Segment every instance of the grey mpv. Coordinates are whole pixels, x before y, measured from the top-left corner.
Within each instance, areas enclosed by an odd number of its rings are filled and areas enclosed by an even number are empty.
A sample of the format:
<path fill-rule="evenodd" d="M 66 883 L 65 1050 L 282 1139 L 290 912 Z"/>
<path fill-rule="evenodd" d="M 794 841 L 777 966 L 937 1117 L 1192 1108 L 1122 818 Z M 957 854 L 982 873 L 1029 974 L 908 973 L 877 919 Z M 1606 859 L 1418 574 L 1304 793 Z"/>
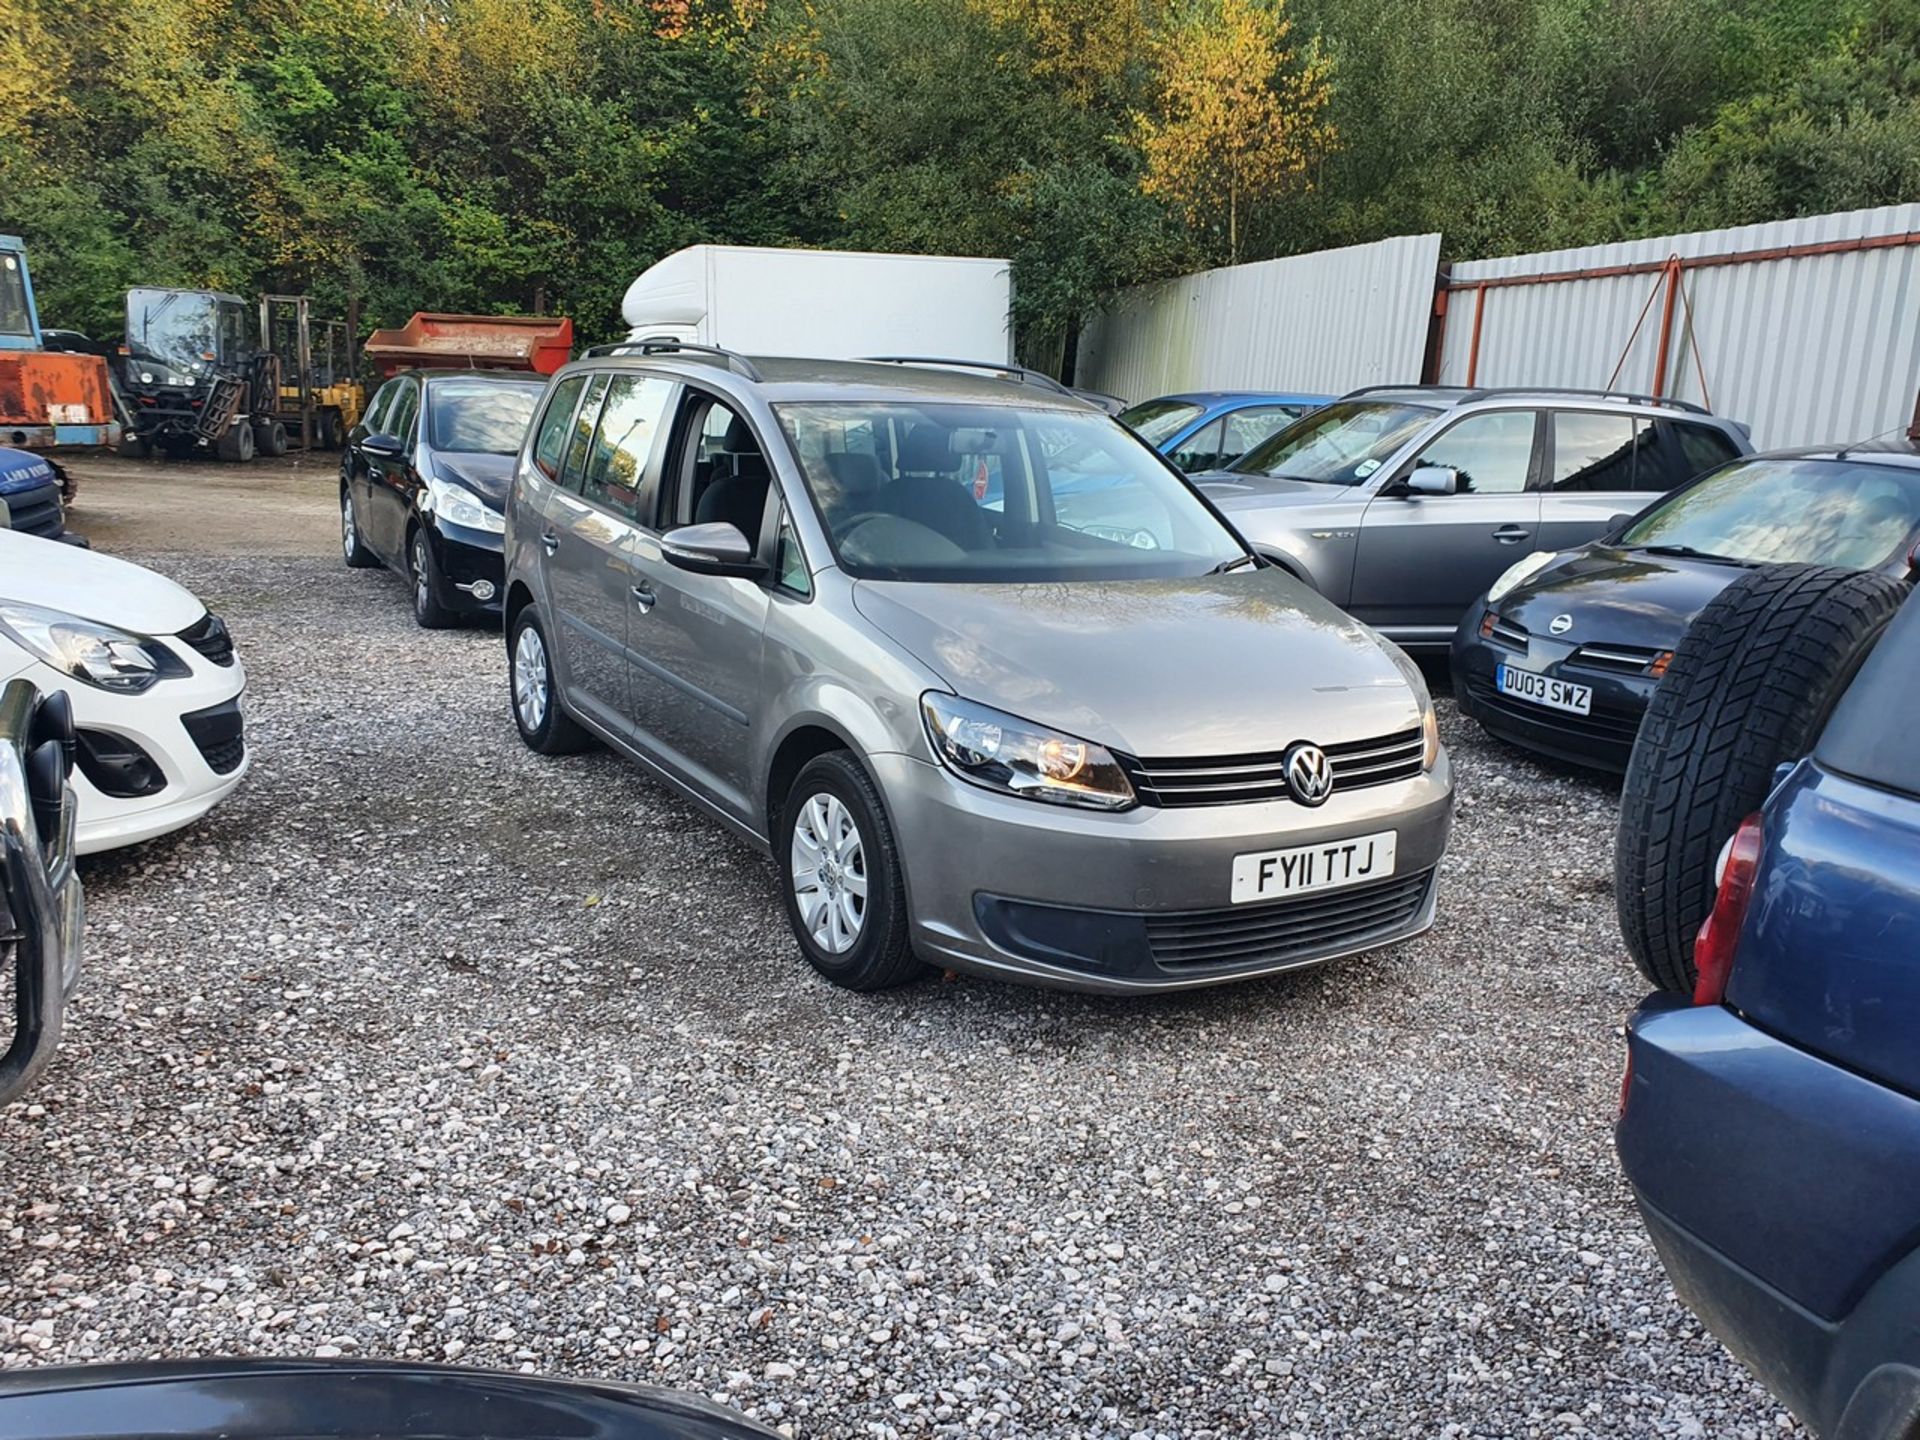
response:
<path fill-rule="evenodd" d="M 909 980 L 923 963 L 1073 988 L 1131 991 L 1197 986 L 1310 964 L 1407 937 L 1428 927 L 1453 805 L 1449 769 L 1420 672 L 1402 653 L 1248 548 L 1184 479 L 1127 430 L 1049 382 L 1004 368 L 766 359 L 652 344 L 580 360 L 556 374 L 519 458 L 508 502 L 506 627 L 513 715 L 528 746 L 552 755 L 597 738 L 642 764 L 776 860 L 792 929 L 809 962 L 836 984 L 872 990 Z"/>

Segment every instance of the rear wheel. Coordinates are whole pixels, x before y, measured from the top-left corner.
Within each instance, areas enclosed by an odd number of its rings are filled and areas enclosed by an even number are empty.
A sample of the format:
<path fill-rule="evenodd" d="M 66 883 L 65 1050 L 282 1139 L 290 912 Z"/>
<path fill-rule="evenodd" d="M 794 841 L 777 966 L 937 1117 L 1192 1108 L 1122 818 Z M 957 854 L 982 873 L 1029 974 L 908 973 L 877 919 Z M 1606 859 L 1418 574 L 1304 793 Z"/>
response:
<path fill-rule="evenodd" d="M 271 422 L 260 422 L 253 425 L 256 451 L 271 457 L 285 456 L 289 447 L 288 434 L 283 423 L 276 420 Z"/>
<path fill-rule="evenodd" d="M 343 557 L 346 565 L 351 568 L 372 568 L 378 564 L 376 557 L 366 548 L 357 523 L 357 514 L 349 489 L 343 484 L 341 490 L 341 526 Z"/>
<path fill-rule="evenodd" d="M 875 783 L 851 755 L 839 750 L 819 756 L 802 768 L 781 808 L 775 853 L 782 863 L 782 892 L 793 933 L 807 959 L 822 976 L 846 989 L 872 992 L 898 986 L 916 978 L 924 968 L 911 949 L 903 875 L 891 829 Z"/>
<path fill-rule="evenodd" d="M 452 627 L 459 618 L 456 612 L 444 605 L 439 598 L 443 581 L 424 528 L 416 527 L 409 538 L 408 551 L 408 566 L 413 612 L 417 623 L 423 628 L 440 629 Z"/>
<path fill-rule="evenodd" d="M 1632 959 L 1647 979 L 1663 990 L 1690 995 L 1694 985 L 1693 942 L 1713 902 L 1718 854 L 1741 821 L 1763 803 L 1779 765 L 1807 754 L 1844 689 L 1908 592 L 1898 583 L 1876 574 L 1808 566 L 1779 566 L 1749 571 L 1705 607 L 1682 640 L 1649 706 L 1632 753 L 1624 785 L 1615 854 L 1616 902 L 1622 933 Z"/>
<path fill-rule="evenodd" d="M 526 746 L 540 754 L 557 755 L 579 752 L 590 744 L 590 737 L 560 706 L 546 638 L 536 612 L 530 604 L 515 616 L 509 638 L 509 665 L 510 697 L 517 727 Z"/>
<path fill-rule="evenodd" d="M 255 439 L 253 427 L 250 423 L 244 421 L 229 426 L 216 443 L 216 453 L 221 460 L 233 463 L 251 462 L 255 454 Z"/>

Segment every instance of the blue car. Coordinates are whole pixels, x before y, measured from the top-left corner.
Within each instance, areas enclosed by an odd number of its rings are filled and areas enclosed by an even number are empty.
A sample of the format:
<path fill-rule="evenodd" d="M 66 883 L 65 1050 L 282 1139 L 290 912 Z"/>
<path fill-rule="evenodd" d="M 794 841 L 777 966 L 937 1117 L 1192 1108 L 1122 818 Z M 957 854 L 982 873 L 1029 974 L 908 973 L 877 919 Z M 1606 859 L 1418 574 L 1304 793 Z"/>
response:
<path fill-rule="evenodd" d="M 1182 470 L 1191 473 L 1223 468 L 1305 414 L 1329 402 L 1331 396 L 1264 392 L 1198 392 L 1165 396 L 1143 402 L 1121 412 L 1117 417 Z"/>
<path fill-rule="evenodd" d="M 1707 607 L 1676 653 L 1629 772 L 1616 877 L 1628 946 L 1664 989 L 1633 1015 L 1617 1140 L 1621 1161 L 1676 1292 L 1816 1435 L 1832 1440 L 1911 1440 L 1920 1435 L 1920 749 L 1911 739 L 1920 704 L 1920 599 L 1883 577 L 1793 568 L 1749 574 Z M 1685 974 L 1663 969 L 1660 925 L 1697 921 L 1704 909 Z M 1762 801 L 1728 833 L 1720 827 L 1720 791 L 1743 794 L 1763 765 Z M 1774 766 L 1800 733 L 1811 752 Z M 1659 919 L 1649 926 L 1640 895 L 1655 894 Z"/>
<path fill-rule="evenodd" d="M 35 453 L 0 446 L 0 500 L 7 508 L 9 528 L 47 538 L 62 538 L 64 521 L 59 472 L 52 462 Z"/>

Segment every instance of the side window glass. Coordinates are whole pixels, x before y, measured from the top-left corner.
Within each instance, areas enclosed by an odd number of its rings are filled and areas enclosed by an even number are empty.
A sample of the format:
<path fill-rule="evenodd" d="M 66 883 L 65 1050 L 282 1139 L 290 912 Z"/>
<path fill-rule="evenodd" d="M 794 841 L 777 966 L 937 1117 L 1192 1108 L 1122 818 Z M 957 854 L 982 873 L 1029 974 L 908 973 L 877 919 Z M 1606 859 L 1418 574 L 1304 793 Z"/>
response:
<path fill-rule="evenodd" d="M 1300 411 L 1281 406 L 1259 406 L 1239 410 L 1226 417 L 1224 437 L 1220 444 L 1219 465 L 1228 464 L 1270 437 L 1299 417 Z"/>
<path fill-rule="evenodd" d="M 409 444 L 413 437 L 419 402 L 419 390 L 417 384 L 403 380 L 387 423 L 388 433 Z"/>
<path fill-rule="evenodd" d="M 558 483 L 565 488 L 579 493 L 594 434 L 600 408 L 608 387 L 609 375 L 602 373 L 593 376 L 590 380 L 569 437 Z"/>
<path fill-rule="evenodd" d="M 811 575 L 789 515 L 783 506 L 776 543 L 775 568 L 776 583 L 781 588 L 797 595 L 809 597 L 812 593 Z"/>
<path fill-rule="evenodd" d="M 1415 466 L 1440 466 L 1454 469 L 1459 475 L 1459 495 L 1512 493 L 1524 490 L 1530 469 L 1535 421 L 1534 411 L 1496 411 L 1468 417 L 1436 437 L 1413 462 Z"/>
<path fill-rule="evenodd" d="M 739 530 L 751 546 L 757 548 L 772 474 L 767 460 L 748 423 L 724 403 L 690 392 L 690 403 L 707 405 L 691 446 L 682 446 L 680 482 L 666 512 L 669 524 L 731 523 Z"/>
<path fill-rule="evenodd" d="M 1553 429 L 1553 463 L 1551 489 L 1564 492 L 1630 491 L 1635 488 L 1636 423 L 1632 416 L 1583 412 L 1554 412 L 1551 417 Z"/>
<path fill-rule="evenodd" d="M 1733 443 L 1720 431 L 1709 426 L 1674 421 L 1670 427 L 1676 436 L 1685 465 L 1685 472 L 1675 485 L 1739 457 L 1739 453 Z"/>
<path fill-rule="evenodd" d="M 1169 457 L 1173 464 L 1185 471 L 1197 471 L 1215 468 L 1223 462 L 1222 453 L 1223 437 L 1227 420 L 1223 418 L 1207 425 L 1183 442 Z"/>
<path fill-rule="evenodd" d="M 540 422 L 533 449 L 533 462 L 543 476 L 550 481 L 558 481 L 568 431 L 576 402 L 585 384 L 585 376 L 575 376 L 562 381 L 554 388 Z"/>
<path fill-rule="evenodd" d="M 383 433 L 385 418 L 404 382 L 394 380 L 381 387 L 374 396 L 363 415 L 363 421 L 369 434 Z"/>
<path fill-rule="evenodd" d="M 636 375 L 621 375 L 610 380 L 585 470 L 582 497 L 631 521 L 647 523 L 651 517 L 642 515 L 642 489 L 648 464 L 675 388 L 671 381 Z"/>

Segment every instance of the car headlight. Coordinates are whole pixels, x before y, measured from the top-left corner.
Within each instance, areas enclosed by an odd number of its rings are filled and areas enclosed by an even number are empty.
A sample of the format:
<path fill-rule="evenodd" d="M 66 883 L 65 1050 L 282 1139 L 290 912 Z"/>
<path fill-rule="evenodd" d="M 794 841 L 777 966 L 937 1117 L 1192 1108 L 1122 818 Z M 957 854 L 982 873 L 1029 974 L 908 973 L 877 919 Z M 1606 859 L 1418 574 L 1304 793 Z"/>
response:
<path fill-rule="evenodd" d="M 1420 712 L 1420 726 L 1423 742 L 1423 769 L 1430 771 L 1436 763 L 1440 753 L 1440 740 L 1436 710 L 1424 677 L 1417 663 L 1399 647 L 1383 640 L 1415 697 Z"/>
<path fill-rule="evenodd" d="M 1132 786 L 1112 754 L 1102 746 L 1053 731 L 943 692 L 927 692 L 922 698 L 923 716 L 934 752 L 944 764 L 962 778 L 983 787 L 1046 802 L 1106 810 L 1126 808 L 1137 802 Z"/>
<path fill-rule="evenodd" d="M 452 525 L 499 534 L 504 534 L 504 515 L 486 506 L 474 493 L 464 487 L 435 477 L 427 480 L 427 503 L 421 507 Z"/>
<path fill-rule="evenodd" d="M 121 693 L 142 693 L 162 678 L 191 675 L 191 669 L 165 645 L 150 638 L 51 609 L 0 600 L 0 631 L 50 666 L 68 676 L 103 689 Z"/>
<path fill-rule="evenodd" d="M 1534 552 L 1516 562 L 1501 573 L 1488 590 L 1486 599 L 1489 604 L 1496 602 L 1530 577 L 1545 568 L 1558 558 L 1558 552 Z"/>

